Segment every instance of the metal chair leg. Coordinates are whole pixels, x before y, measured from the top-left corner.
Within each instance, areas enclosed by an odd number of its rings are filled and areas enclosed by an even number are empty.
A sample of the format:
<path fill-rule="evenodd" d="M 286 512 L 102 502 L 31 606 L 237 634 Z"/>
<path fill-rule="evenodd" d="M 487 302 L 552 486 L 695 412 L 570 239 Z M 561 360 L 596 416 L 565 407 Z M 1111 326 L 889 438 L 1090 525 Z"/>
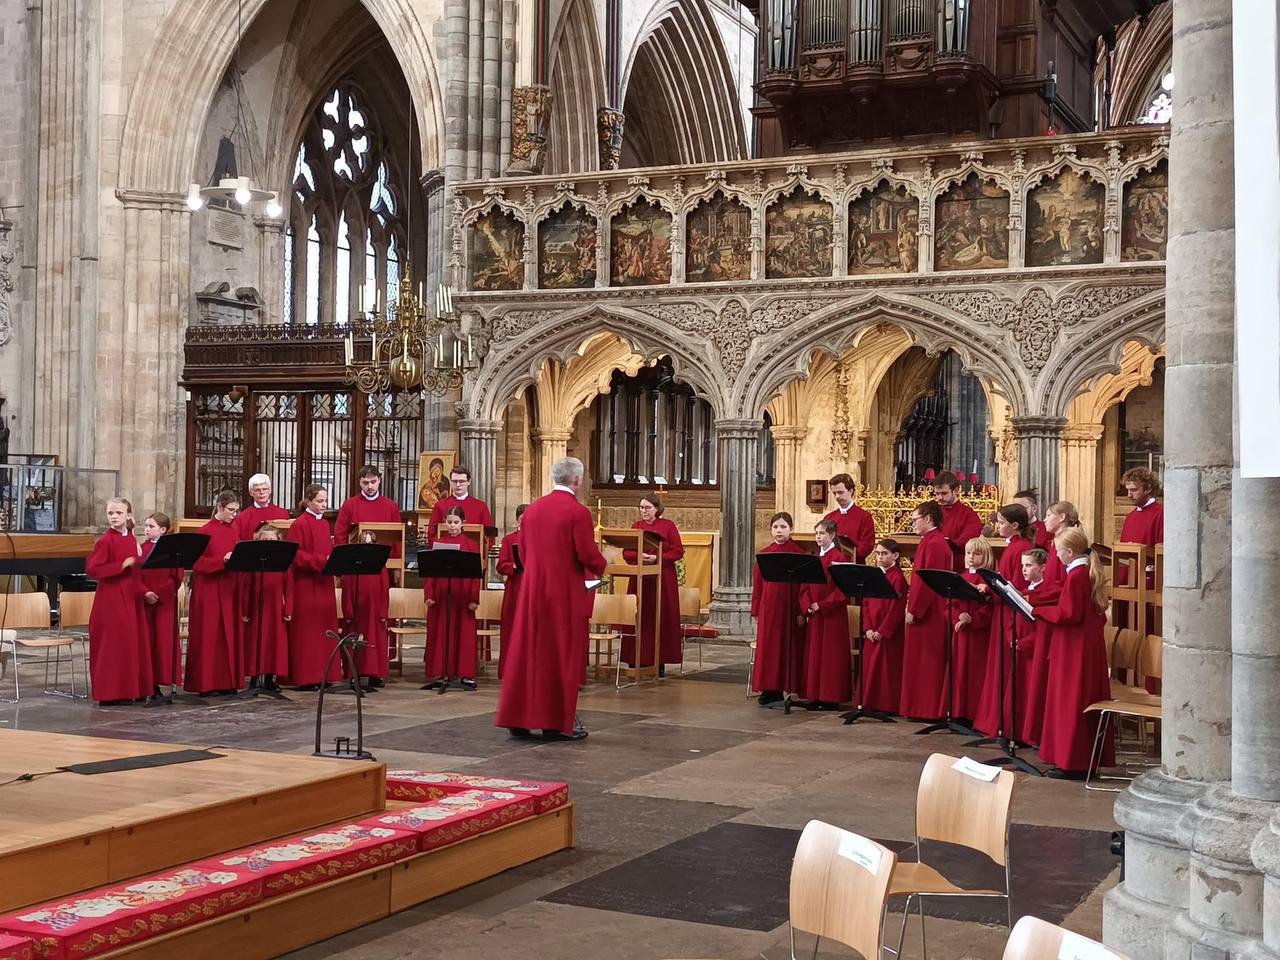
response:
<path fill-rule="evenodd" d="M 925 916 L 923 910 L 923 906 L 924 896 L 916 896 L 920 921 L 921 949 L 921 960 L 927 960 L 928 954 L 927 955 L 925 924 Z"/>
<path fill-rule="evenodd" d="M 894 952 L 896 957 L 901 957 L 905 939 L 905 930 L 910 913 L 910 904 L 915 895 L 909 894 L 904 905 L 903 916 L 897 948 Z"/>

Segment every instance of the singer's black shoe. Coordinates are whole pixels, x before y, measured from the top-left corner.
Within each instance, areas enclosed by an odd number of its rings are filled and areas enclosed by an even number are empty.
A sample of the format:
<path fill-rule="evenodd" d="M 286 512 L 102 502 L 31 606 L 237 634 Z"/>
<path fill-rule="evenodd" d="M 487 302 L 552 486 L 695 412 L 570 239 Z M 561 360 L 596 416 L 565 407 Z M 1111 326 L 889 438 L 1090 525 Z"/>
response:
<path fill-rule="evenodd" d="M 509 727 L 508 731 L 511 737 L 517 739 L 531 739 L 532 735 L 529 729 L 517 727 Z"/>
<path fill-rule="evenodd" d="M 464 678 L 460 681 L 463 689 L 470 691 L 475 691 L 477 688 L 477 681 L 473 678 Z"/>
<path fill-rule="evenodd" d="M 562 741 L 578 741 L 585 740 L 589 733 L 584 729 L 576 729 L 571 733 L 566 733 L 556 730 L 542 730 L 542 736 L 544 740 L 553 742 Z"/>
<path fill-rule="evenodd" d="M 771 704 L 783 700 L 783 693 L 779 691 L 764 691 L 759 696 L 757 700 L 758 704 L 762 707 L 766 707 Z"/>

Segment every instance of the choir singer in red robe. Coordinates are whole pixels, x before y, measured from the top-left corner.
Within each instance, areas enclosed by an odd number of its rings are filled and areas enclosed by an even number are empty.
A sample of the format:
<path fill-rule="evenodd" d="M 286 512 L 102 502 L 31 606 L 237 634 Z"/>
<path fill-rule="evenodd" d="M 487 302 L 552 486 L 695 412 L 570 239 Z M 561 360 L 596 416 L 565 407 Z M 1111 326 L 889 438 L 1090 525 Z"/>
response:
<path fill-rule="evenodd" d="M 521 533 L 520 522 L 529 504 L 521 504 L 516 507 L 515 514 L 517 528 L 502 539 L 496 567 L 498 574 L 505 578 L 500 625 L 499 653 L 497 673 L 500 680 L 503 676 L 503 660 L 513 628 L 523 571 L 523 560 L 519 548 Z"/>
<path fill-rule="evenodd" d="M 143 591 L 144 613 L 148 628 L 154 682 L 158 686 L 176 683 L 174 664 L 175 632 L 177 621 L 176 607 L 179 589 L 185 574 L 181 569 L 141 569 L 139 572 Z M 156 511 L 148 516 L 144 524 L 145 541 L 143 545 L 140 563 L 145 563 L 154 549 L 156 541 L 170 531 L 171 519 L 166 515 Z"/>
<path fill-rule="evenodd" d="M 592 598 L 585 581 L 601 577 L 608 562 L 596 545 L 590 511 L 576 500 L 583 476 L 583 463 L 567 456 L 552 465 L 553 490 L 530 505 L 522 520 L 521 552 L 524 572 L 504 670 L 496 721 L 517 737 L 528 737 L 535 728 L 548 740 L 582 740 L 588 735 L 576 716 L 578 690 L 583 674 Z"/>
<path fill-rule="evenodd" d="M 825 517 L 815 525 L 815 538 L 827 582 L 820 584 L 803 584 L 800 588 L 800 603 L 806 623 L 805 634 L 806 643 L 803 694 L 810 710 L 836 710 L 839 705 L 852 699 L 850 638 L 847 600 L 844 594 L 831 580 L 830 564 L 850 562 L 851 558 L 836 544 L 837 522 Z"/>
<path fill-rule="evenodd" d="M 143 590 L 139 574 L 140 552 L 138 542 L 131 531 L 132 509 L 128 500 L 113 497 L 106 505 L 108 530 L 96 543 L 86 562 L 86 574 L 98 582 L 88 623 L 91 697 L 102 705 L 130 702 L 150 696 L 154 689 L 148 630 L 143 609 Z"/>
<path fill-rule="evenodd" d="M 490 510 L 485 502 L 469 494 L 471 474 L 468 468 L 457 463 L 450 471 L 450 496 L 438 500 L 433 508 L 428 525 L 427 536 L 428 544 L 435 539 L 439 526 L 443 524 L 448 510 L 453 507 L 459 507 L 463 510 L 466 524 L 490 528 L 494 526 Z"/>
<path fill-rule="evenodd" d="M 936 720 L 944 714 L 947 700 L 947 645 L 950 641 L 951 626 L 946 619 L 946 602 L 926 586 L 922 579 L 913 576 L 910 584 L 905 621 L 904 665 L 899 712 L 912 719 Z M 914 569 L 952 570 L 952 553 L 939 528 L 943 518 L 943 509 L 936 501 L 926 501 L 918 505 L 911 518 L 912 529 L 920 538 L 914 558 Z"/>
<path fill-rule="evenodd" d="M 805 630 L 801 627 L 800 584 L 764 581 L 758 565 L 754 568 L 751 613 L 757 624 L 756 647 L 752 677 L 752 689 L 760 691 L 758 703 L 763 708 L 782 701 L 786 693 L 797 693 L 803 682 Z M 793 519 L 787 511 L 774 514 L 770 522 L 772 542 L 758 552 L 764 554 L 777 552 L 803 554 L 806 550 L 792 539 Z"/>
<path fill-rule="evenodd" d="M 213 518 L 199 529 L 211 539 L 194 567 L 184 688 L 205 695 L 216 692 L 231 693 L 241 688 L 246 674 L 243 661 L 241 577 L 224 568 L 239 538 L 235 523 L 239 508 L 239 496 L 233 492 L 225 491 L 217 497 Z"/>
<path fill-rule="evenodd" d="M 641 497 L 639 504 L 640 519 L 632 524 L 632 529 L 654 532 L 661 538 L 660 555 L 646 553 L 643 558 L 646 563 L 661 562 L 660 608 L 655 612 L 655 592 L 650 586 L 645 589 L 641 611 L 640 666 L 650 667 L 654 664 L 655 625 L 660 628 L 659 675 L 664 677 L 666 664 L 680 664 L 683 658 L 680 619 L 679 579 L 676 564 L 685 554 L 679 531 L 674 522 L 662 516 L 663 506 L 657 494 L 650 493 Z M 636 640 L 634 635 L 625 635 L 622 640 L 620 656 L 623 663 L 636 667 Z M 624 550 L 623 562 L 636 565 L 639 561 L 634 550 Z M 628 578 L 628 593 L 635 593 L 635 578 Z"/>
<path fill-rule="evenodd" d="M 837 526 L 837 533 L 853 544 L 854 550 L 853 562 L 860 564 L 865 563 L 875 547 L 875 532 L 873 519 L 869 513 L 855 503 L 853 498 L 854 482 L 850 474 L 841 472 L 830 479 L 829 487 L 838 507 L 823 518 L 834 521 Z"/>
<path fill-rule="evenodd" d="M 310 483 L 305 489 L 301 511 L 289 529 L 288 539 L 300 545 L 292 569 L 293 615 L 288 628 L 289 650 L 289 679 L 301 688 L 315 690 L 322 684 L 335 682 L 341 678 L 341 663 L 338 657 L 329 660 L 335 643 L 327 634 L 338 631 L 337 604 L 333 578 L 322 573 L 333 548 L 333 538 L 324 515 L 328 503 L 326 487 Z"/>
<path fill-rule="evenodd" d="M 864 659 L 861 701 L 865 708 L 892 714 L 898 713 L 902 677 L 904 621 L 908 589 L 900 564 L 900 548 L 896 540 L 886 538 L 879 541 L 873 553 L 874 563 L 882 569 L 899 598 L 895 599 L 868 599 L 863 602 L 864 641 L 862 654 Z"/>
<path fill-rule="evenodd" d="M 355 658 L 361 682 L 368 689 L 384 687 L 388 671 L 388 644 L 387 617 L 390 581 L 386 568 L 379 575 L 363 577 L 360 582 L 361 625 L 355 629 L 364 636 L 365 646 L 357 650 Z M 368 464 L 359 473 L 360 493 L 347 499 L 339 510 L 334 527 L 334 543 L 343 545 L 353 539 L 359 523 L 402 523 L 401 511 L 396 502 L 380 493 L 381 472 Z M 349 623 L 356 613 L 347 592 L 354 594 L 356 577 L 343 577 L 342 581 L 344 617 Z M 399 542 L 392 545 L 391 560 L 402 556 Z"/>
<path fill-rule="evenodd" d="M 964 572 L 963 546 L 971 539 L 982 535 L 983 523 L 976 513 L 969 506 L 958 499 L 960 481 L 954 473 L 945 471 L 937 475 L 933 485 L 934 497 L 942 512 L 942 519 L 938 526 L 943 536 L 954 544 L 951 567 L 956 572 Z"/>
<path fill-rule="evenodd" d="M 272 502 L 272 485 L 270 477 L 262 472 L 251 476 L 248 483 L 250 504 L 240 511 L 236 518 L 236 526 L 240 541 L 254 539 L 254 533 L 262 526 L 272 521 L 289 519 L 289 514 L 286 509 Z"/>

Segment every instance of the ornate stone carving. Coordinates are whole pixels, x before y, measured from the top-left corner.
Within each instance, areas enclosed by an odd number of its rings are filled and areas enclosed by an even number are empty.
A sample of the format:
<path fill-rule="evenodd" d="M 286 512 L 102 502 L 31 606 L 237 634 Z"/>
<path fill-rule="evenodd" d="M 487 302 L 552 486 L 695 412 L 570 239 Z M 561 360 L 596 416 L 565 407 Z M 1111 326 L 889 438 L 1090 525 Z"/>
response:
<path fill-rule="evenodd" d="M 544 161 L 552 108 L 553 93 L 550 87 L 542 85 L 515 86 L 512 97 L 512 117 L 511 162 L 507 172 L 513 174 L 541 173 Z"/>
<path fill-rule="evenodd" d="M 600 166 L 602 170 L 616 170 L 620 162 L 623 139 L 625 116 L 622 111 L 604 107 L 598 110 L 597 117 L 600 154 Z"/>
<path fill-rule="evenodd" d="M 12 226 L 12 221 L 0 220 L 0 347 L 11 339 L 12 329 L 10 294 L 15 289 L 10 270 L 10 265 L 15 259 L 9 242 Z"/>

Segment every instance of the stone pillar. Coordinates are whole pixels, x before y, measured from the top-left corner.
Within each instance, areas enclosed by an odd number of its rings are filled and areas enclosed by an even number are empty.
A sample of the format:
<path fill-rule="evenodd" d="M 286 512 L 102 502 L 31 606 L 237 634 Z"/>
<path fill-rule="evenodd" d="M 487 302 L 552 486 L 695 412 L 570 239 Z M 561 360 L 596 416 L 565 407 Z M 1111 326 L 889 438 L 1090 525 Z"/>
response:
<path fill-rule="evenodd" d="M 541 495 L 551 489 L 551 468 L 554 463 L 567 455 L 567 443 L 572 434 L 569 430 L 546 429 L 535 429 L 531 434 L 538 479 L 537 495 Z"/>
<path fill-rule="evenodd" d="M 771 427 L 775 450 L 775 510 L 791 512 L 794 516 L 802 500 L 802 483 L 800 457 L 803 441 L 808 432 L 808 428 L 789 425 L 776 425 Z"/>
<path fill-rule="evenodd" d="M 761 421 L 753 419 L 716 420 L 721 501 L 721 525 L 719 541 L 719 574 L 710 606 L 710 622 L 724 634 L 731 636 L 748 636 L 752 634 L 750 610 L 754 555 L 754 516 L 756 475 Z"/>
<path fill-rule="evenodd" d="M 263 301 L 260 313 L 261 322 L 267 324 L 283 324 L 283 236 L 286 224 L 284 220 L 255 217 L 254 224 L 258 231 L 258 242 L 259 264 L 257 288 Z"/>
<path fill-rule="evenodd" d="M 1023 489 L 1037 487 L 1042 502 L 1049 503 L 1058 499 L 1058 487 L 1059 457 L 1063 433 L 1068 421 L 1061 417 L 1013 417 L 1010 421 L 1014 431 L 1018 452 L 1018 486 Z"/>
<path fill-rule="evenodd" d="M 1082 525 L 1096 539 L 1106 540 L 1098 526 L 1097 503 L 1098 446 L 1105 430 L 1101 423 L 1082 423 L 1068 425 L 1062 432 L 1060 478 L 1058 497 L 1076 505 Z M 1042 512 L 1052 501 L 1042 497 Z"/>
<path fill-rule="evenodd" d="M 1165 498 L 1164 654 L 1162 770 L 1143 775 L 1116 801 L 1116 821 L 1126 832 L 1126 878 L 1104 901 L 1104 938 L 1108 944 L 1138 960 L 1191 956 L 1190 947 L 1215 912 L 1215 891 L 1223 897 L 1222 917 L 1228 918 L 1251 893 L 1238 885 L 1241 845 L 1226 825 L 1243 812 L 1226 810 L 1221 793 L 1205 794 L 1209 785 L 1231 777 L 1231 474 L 1233 461 L 1234 233 L 1231 0 L 1180 0 L 1174 7 L 1174 68 L 1177 75 L 1170 152 L 1170 217 L 1166 275 Z"/>
<path fill-rule="evenodd" d="M 459 419 L 458 423 L 462 464 L 470 469 L 472 476 L 471 493 L 492 506 L 496 488 L 496 436 L 502 424 L 498 421 Z"/>

